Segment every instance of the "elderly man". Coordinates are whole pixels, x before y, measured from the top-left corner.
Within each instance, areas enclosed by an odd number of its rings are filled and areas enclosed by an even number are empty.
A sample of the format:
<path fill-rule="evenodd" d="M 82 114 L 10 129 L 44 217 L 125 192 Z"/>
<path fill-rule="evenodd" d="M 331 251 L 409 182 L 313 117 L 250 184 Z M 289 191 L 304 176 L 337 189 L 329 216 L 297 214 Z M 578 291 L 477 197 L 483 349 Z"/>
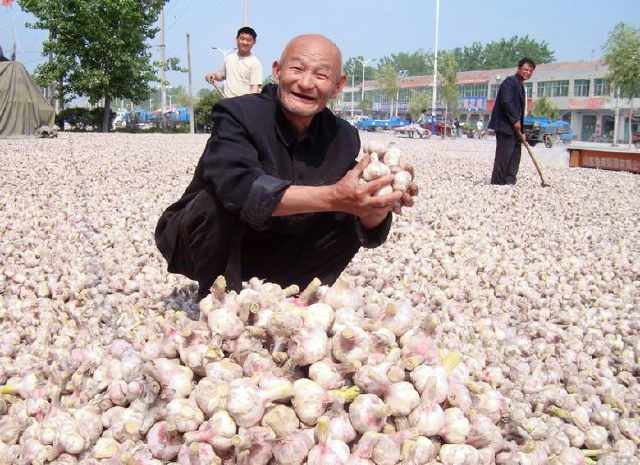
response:
<path fill-rule="evenodd" d="M 361 246 L 376 247 L 385 241 L 390 228 L 393 210 L 412 205 L 417 189 L 414 184 L 406 194 L 396 192 L 375 198 L 373 194 L 392 181 L 390 175 L 363 185 L 357 180 L 368 162 L 366 158 L 356 164 L 360 143 L 357 131 L 345 121 L 334 116 L 326 106 L 328 100 L 337 96 L 345 84 L 346 78 L 341 72 L 341 53 L 334 43 L 321 35 L 304 35 L 292 39 L 271 69 L 276 85 L 266 86 L 262 93 L 223 100 L 214 109 L 212 134 L 197 166 L 193 179 L 180 200 L 165 210 L 156 229 L 156 243 L 167 260 L 169 271 L 186 275 L 200 283 L 199 297 L 205 296 L 217 275 L 224 274 L 230 287 L 238 290 L 242 282 L 254 276 L 284 285 L 295 284 L 304 287 L 316 276 L 326 285 L 334 282 Z"/>
<path fill-rule="evenodd" d="M 524 58 L 519 61 L 516 74 L 506 78 L 499 88 L 488 127 L 496 131 L 496 152 L 492 174 L 491 183 L 499 185 L 510 184 L 516 184 L 516 180 L 521 156 L 521 142 L 525 137 L 522 131 L 525 106 L 525 91 L 523 83 L 531 77 L 536 66 L 530 58 Z"/>

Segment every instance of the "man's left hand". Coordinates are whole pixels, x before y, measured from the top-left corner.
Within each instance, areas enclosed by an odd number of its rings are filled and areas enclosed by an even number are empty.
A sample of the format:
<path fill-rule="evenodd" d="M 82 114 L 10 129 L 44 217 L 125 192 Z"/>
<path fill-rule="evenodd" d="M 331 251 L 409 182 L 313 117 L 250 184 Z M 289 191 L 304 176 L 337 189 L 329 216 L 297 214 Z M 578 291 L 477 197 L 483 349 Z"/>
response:
<path fill-rule="evenodd" d="M 419 194 L 419 188 L 415 182 L 411 182 L 407 189 L 404 193 L 399 202 L 394 205 L 393 212 L 401 216 L 403 207 L 412 207 L 414 204 L 414 198 Z M 403 165 L 402 169 L 409 172 L 415 181 L 415 175 L 413 166 L 409 165 Z"/>

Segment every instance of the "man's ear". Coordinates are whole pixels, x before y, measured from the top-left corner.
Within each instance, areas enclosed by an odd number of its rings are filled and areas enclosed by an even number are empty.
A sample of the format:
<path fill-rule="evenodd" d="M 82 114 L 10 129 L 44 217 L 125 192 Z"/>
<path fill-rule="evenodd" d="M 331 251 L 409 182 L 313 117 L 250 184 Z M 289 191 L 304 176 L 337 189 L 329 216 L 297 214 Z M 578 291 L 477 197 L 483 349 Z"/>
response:
<path fill-rule="evenodd" d="M 346 75 L 342 74 L 339 78 L 337 84 L 336 83 L 336 88 L 334 92 L 331 97 L 334 98 L 338 96 L 341 92 L 345 85 L 346 85 L 347 79 Z"/>
<path fill-rule="evenodd" d="M 272 80 L 277 84 L 279 81 L 279 76 L 281 68 L 280 63 L 276 60 L 275 60 L 272 65 Z"/>

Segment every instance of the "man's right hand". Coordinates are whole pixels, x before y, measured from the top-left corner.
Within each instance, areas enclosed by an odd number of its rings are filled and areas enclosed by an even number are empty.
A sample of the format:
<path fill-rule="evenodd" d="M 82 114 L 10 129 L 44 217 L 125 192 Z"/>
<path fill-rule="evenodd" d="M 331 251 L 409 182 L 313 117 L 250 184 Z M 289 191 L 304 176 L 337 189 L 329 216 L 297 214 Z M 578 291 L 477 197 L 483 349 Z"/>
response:
<path fill-rule="evenodd" d="M 520 121 L 517 121 L 517 122 L 513 124 L 513 127 L 515 132 L 518 139 L 522 141 L 526 141 L 526 136 L 522 131 L 522 126 Z"/>
<path fill-rule="evenodd" d="M 205 79 L 208 83 L 212 84 L 216 81 L 220 80 L 218 76 L 218 73 L 214 72 L 210 72 L 212 73 L 208 73 L 205 75 Z"/>
<path fill-rule="evenodd" d="M 360 182 L 360 176 L 370 161 L 367 154 L 361 161 L 333 186 L 333 202 L 335 206 L 335 211 L 340 211 L 352 214 L 360 219 L 365 227 L 372 228 L 380 224 L 393 209 L 395 204 L 402 199 L 403 193 L 398 191 L 383 196 L 375 196 L 375 193 L 385 186 L 391 185 L 393 178 L 391 174 L 366 183 Z"/>

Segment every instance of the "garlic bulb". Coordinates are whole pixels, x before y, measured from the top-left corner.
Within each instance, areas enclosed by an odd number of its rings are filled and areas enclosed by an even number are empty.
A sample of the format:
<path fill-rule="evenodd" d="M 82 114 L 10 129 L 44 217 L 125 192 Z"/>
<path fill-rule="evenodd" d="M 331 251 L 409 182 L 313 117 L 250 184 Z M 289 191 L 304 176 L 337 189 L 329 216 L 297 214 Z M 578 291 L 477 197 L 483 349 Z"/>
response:
<path fill-rule="evenodd" d="M 376 153 L 372 153 L 370 156 L 370 160 L 369 163 L 364 170 L 362 174 L 363 178 L 367 181 L 371 181 L 390 174 L 390 170 L 389 167 L 380 161 Z"/>

